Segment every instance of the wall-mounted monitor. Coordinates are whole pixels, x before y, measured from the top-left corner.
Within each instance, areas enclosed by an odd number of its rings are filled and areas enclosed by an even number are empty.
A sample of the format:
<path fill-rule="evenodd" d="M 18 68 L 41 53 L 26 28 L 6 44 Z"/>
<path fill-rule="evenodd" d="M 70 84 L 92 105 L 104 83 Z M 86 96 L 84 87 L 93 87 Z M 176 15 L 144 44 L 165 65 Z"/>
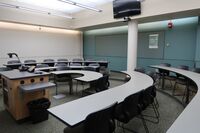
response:
<path fill-rule="evenodd" d="M 125 18 L 136 15 L 141 14 L 141 2 L 136 0 L 114 0 L 113 3 L 113 9 L 114 17 L 115 19 L 120 18 Z"/>

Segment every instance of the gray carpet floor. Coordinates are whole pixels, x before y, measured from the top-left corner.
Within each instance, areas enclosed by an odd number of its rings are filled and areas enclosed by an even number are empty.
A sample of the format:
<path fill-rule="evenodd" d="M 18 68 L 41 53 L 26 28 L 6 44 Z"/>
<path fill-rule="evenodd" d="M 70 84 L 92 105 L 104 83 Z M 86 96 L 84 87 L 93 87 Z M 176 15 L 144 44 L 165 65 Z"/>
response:
<path fill-rule="evenodd" d="M 62 133 L 64 128 L 67 126 L 61 122 L 51 115 L 49 115 L 49 119 L 40 123 L 36 124 L 33 124 L 29 121 L 22 123 L 16 123 L 9 113 L 4 109 L 3 102 L 2 94 L 0 94 L 0 133 Z M 182 111 L 184 109 L 182 105 L 172 98 L 162 93 L 158 92 L 157 94 L 157 98 L 159 102 L 160 122 L 157 124 L 155 124 L 148 122 L 147 123 L 150 133 L 165 133 Z M 78 87 L 78 93 L 74 93 L 74 95 L 69 95 L 69 91 L 68 86 L 67 84 L 61 84 L 63 85 L 59 85 L 59 93 L 63 93 L 67 95 L 65 98 L 58 100 L 54 99 L 52 96 L 55 95 L 55 89 L 51 89 L 50 94 L 51 94 L 51 107 L 58 105 L 77 99 L 81 97 L 81 93 L 80 93 L 83 88 L 80 84 Z M 145 133 L 144 126 L 143 128 L 142 121 L 138 118 L 136 118 L 129 122 L 126 126 L 140 133 Z M 123 82 L 118 80 L 110 80 L 111 86 L 110 88 L 123 84 Z M 152 114 L 152 109 L 148 109 L 143 113 Z M 116 132 L 117 133 L 122 133 L 122 129 L 117 127 Z M 88 85 L 83 86 L 86 88 L 87 86 Z M 128 130 L 127 133 L 129 133 Z"/>

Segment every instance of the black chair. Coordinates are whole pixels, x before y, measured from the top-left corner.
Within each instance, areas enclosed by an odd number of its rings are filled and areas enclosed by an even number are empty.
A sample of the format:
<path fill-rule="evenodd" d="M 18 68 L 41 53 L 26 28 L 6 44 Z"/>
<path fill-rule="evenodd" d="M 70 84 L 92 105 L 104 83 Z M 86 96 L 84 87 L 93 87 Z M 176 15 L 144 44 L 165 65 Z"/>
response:
<path fill-rule="evenodd" d="M 81 66 L 81 64 L 79 63 L 70 63 L 70 66 Z"/>
<path fill-rule="evenodd" d="M 192 71 L 196 73 L 200 73 L 200 68 L 196 68 L 192 69 Z"/>
<path fill-rule="evenodd" d="M 87 66 L 93 62 L 94 61 L 96 60 L 93 59 L 85 59 L 85 65 Z"/>
<path fill-rule="evenodd" d="M 73 60 L 72 58 L 72 63 L 76 63 L 82 65 L 83 63 L 83 59 L 81 58 L 74 58 Z"/>
<path fill-rule="evenodd" d="M 157 104 L 157 100 L 155 100 L 156 98 L 156 88 L 153 84 L 153 86 L 151 86 L 144 90 L 142 93 L 141 104 L 140 102 L 141 106 L 141 107 L 143 111 L 146 110 L 151 107 L 153 110 L 155 115 L 151 116 L 153 115 L 145 115 L 143 112 L 144 119 L 147 121 L 154 123 L 157 123 L 155 124 L 159 123 L 159 117 L 160 115 L 157 107 L 159 107 L 155 104 Z"/>
<path fill-rule="evenodd" d="M 18 60 L 10 60 L 6 63 L 9 64 L 15 64 L 22 63 Z"/>
<path fill-rule="evenodd" d="M 54 78 L 54 82 L 56 85 L 56 95 L 57 93 L 58 84 L 63 83 L 69 83 L 71 79 L 70 75 L 68 74 L 60 74 L 58 75 L 54 75 L 53 80 Z M 70 68 L 65 64 L 57 64 L 56 72 L 57 71 L 61 71 L 70 70 Z"/>
<path fill-rule="evenodd" d="M 38 64 L 37 63 L 36 68 L 40 68 L 49 67 L 49 65 L 47 64 Z"/>
<path fill-rule="evenodd" d="M 68 65 L 68 61 L 69 63 L 68 59 L 60 58 L 62 59 L 57 59 L 57 64 L 63 64 L 63 63 L 67 65 Z"/>
<path fill-rule="evenodd" d="M 64 129 L 64 133 L 113 133 L 115 129 L 115 123 L 113 118 L 113 114 L 116 103 L 113 104 L 103 109 L 93 113 L 89 114 L 83 122 L 79 125 L 72 128 L 68 127 Z"/>
<path fill-rule="evenodd" d="M 81 68 L 82 70 L 81 63 L 70 63 L 70 68 L 73 70 L 81 70 Z"/>
<path fill-rule="evenodd" d="M 100 66 L 99 71 L 101 73 L 104 75 L 110 75 L 110 71 L 109 68 L 103 67 L 105 66 Z"/>
<path fill-rule="evenodd" d="M 99 63 L 91 63 L 87 66 L 98 66 L 99 67 L 100 66 Z"/>
<path fill-rule="evenodd" d="M 159 81 L 159 75 L 154 71 L 147 71 L 146 74 L 150 76 L 153 80 L 154 81 L 154 85 L 157 85 Z"/>
<path fill-rule="evenodd" d="M 142 67 L 138 67 L 134 69 L 134 71 L 141 72 L 141 73 L 145 73 L 145 69 Z"/>
<path fill-rule="evenodd" d="M 170 83 L 171 87 L 169 88 L 172 88 L 173 84 L 172 86 L 172 81 L 173 81 L 177 78 L 172 75 L 169 74 L 171 73 L 167 70 L 160 69 L 158 70 L 159 74 L 161 80 L 162 78 L 162 88 L 163 90 L 165 86 L 165 82 L 167 79 Z M 161 63 L 160 66 L 169 67 L 171 67 L 171 64 L 167 63 Z"/>
<path fill-rule="evenodd" d="M 87 66 L 89 67 L 85 67 L 81 70 L 92 71 L 96 71 L 96 68 L 92 67 L 91 67 Z"/>
<path fill-rule="evenodd" d="M 95 71 L 99 72 L 100 70 L 100 64 L 98 63 L 91 63 L 87 66 L 92 67 L 96 70 Z M 94 68 L 95 67 L 97 68 Z"/>
<path fill-rule="evenodd" d="M 44 59 L 43 62 L 43 64 L 46 64 L 52 67 L 56 64 L 55 63 L 54 59 Z"/>
<path fill-rule="evenodd" d="M 110 76 L 106 75 L 102 77 L 97 80 L 94 81 L 90 83 L 90 87 L 86 89 L 83 90 L 82 93 L 83 96 L 88 95 L 89 95 L 99 92 L 103 91 L 108 89 L 110 84 L 109 81 L 109 77 Z"/>
<path fill-rule="evenodd" d="M 47 69 L 41 71 L 49 72 L 50 71 L 48 67 L 50 66 L 47 64 L 38 64 L 37 63 L 36 68 L 45 68 L 46 66 Z"/>
<path fill-rule="evenodd" d="M 69 68 L 67 64 L 65 63 L 58 63 L 54 65 L 56 66 L 55 67 L 59 68 L 57 69 L 62 68 L 66 68 L 64 67 L 68 68 L 67 67 Z M 68 69 L 67 68 L 67 70 L 68 70 Z"/>
<path fill-rule="evenodd" d="M 6 67 L 13 69 L 17 69 L 21 66 L 21 62 L 18 60 L 10 60 L 8 61 L 7 62 L 8 66 Z"/>
<path fill-rule="evenodd" d="M 153 79 L 154 83 L 153 85 L 155 90 L 154 89 L 155 92 L 153 96 L 154 96 L 155 102 L 156 107 L 158 108 L 159 106 L 158 99 L 157 101 L 156 95 L 157 87 L 155 86 L 158 86 L 159 82 L 159 77 L 155 71 L 149 71 L 145 73 L 148 75 Z"/>
<path fill-rule="evenodd" d="M 57 71 L 70 70 L 72 69 L 69 67 L 64 63 L 63 64 L 61 63 L 59 64 L 54 65 L 57 67 L 56 70 Z"/>
<path fill-rule="evenodd" d="M 36 66 L 37 62 L 36 64 L 36 60 L 29 59 L 31 60 L 25 60 L 24 62 L 26 66 Z"/>
<path fill-rule="evenodd" d="M 143 119 L 142 109 L 140 104 L 141 94 L 142 96 L 142 91 L 137 93 L 136 93 L 129 96 L 125 98 L 125 100 L 116 106 L 115 110 L 115 114 L 114 116 L 116 120 L 120 122 L 119 124 L 118 122 L 118 126 L 122 127 L 124 132 L 126 131 L 124 130 L 127 130 L 134 133 L 136 132 L 131 129 L 126 128 L 124 125 L 125 124 L 129 123 L 129 121 L 136 117 L 140 116 L 141 119 L 143 123 L 146 133 L 149 133 L 149 131 L 144 118 Z M 121 123 L 123 124 L 120 124 Z"/>
<path fill-rule="evenodd" d="M 173 96 L 183 96 L 184 94 L 185 93 L 181 94 L 177 94 L 175 93 L 177 89 L 177 85 L 179 84 L 185 86 L 185 91 L 187 88 L 187 86 L 189 81 L 185 76 L 178 74 L 176 74 L 176 78 L 172 93 Z M 181 65 L 176 68 L 178 68 L 184 70 L 189 70 L 189 67 L 184 65 Z"/>

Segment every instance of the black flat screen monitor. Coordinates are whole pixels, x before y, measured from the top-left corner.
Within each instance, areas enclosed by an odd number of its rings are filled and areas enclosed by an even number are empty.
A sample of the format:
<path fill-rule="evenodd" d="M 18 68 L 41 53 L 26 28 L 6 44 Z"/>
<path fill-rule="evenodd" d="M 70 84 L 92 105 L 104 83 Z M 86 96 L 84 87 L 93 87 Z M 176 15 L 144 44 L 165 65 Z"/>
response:
<path fill-rule="evenodd" d="M 140 1 L 134 0 L 114 0 L 113 3 L 113 8 L 114 18 L 116 19 L 120 18 L 124 18 L 140 14 L 141 12 L 141 5 Z"/>

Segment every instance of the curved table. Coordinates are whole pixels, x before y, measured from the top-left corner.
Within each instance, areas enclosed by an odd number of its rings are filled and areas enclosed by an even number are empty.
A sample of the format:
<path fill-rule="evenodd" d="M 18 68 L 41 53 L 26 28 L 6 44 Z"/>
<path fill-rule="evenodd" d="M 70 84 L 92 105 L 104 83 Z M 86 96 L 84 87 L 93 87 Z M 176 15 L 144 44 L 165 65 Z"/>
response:
<path fill-rule="evenodd" d="M 103 76 L 101 73 L 90 71 L 80 70 L 82 71 L 78 70 L 67 70 L 63 71 L 55 71 L 50 73 L 57 75 L 62 74 L 80 74 L 84 76 L 82 76 L 74 79 L 86 82 L 90 82 L 98 79 L 99 78 Z"/>
<path fill-rule="evenodd" d="M 140 73 L 138 72 L 132 71 L 130 72 L 124 72 L 124 73 L 129 75 L 131 78 L 128 82 L 122 85 L 97 93 L 66 103 L 58 106 L 53 107 L 47 110 L 51 113 L 51 114 L 66 124 L 71 127 L 75 126 L 85 120 L 86 116 L 90 114 L 106 107 L 116 102 L 120 103 L 121 102 L 128 96 L 135 93 L 147 88 L 148 87 L 154 84 L 152 78 L 145 74 Z M 79 71 L 79 74 L 83 74 L 83 71 Z M 81 77 L 80 76 L 79 81 Z M 87 78 L 90 79 L 90 77 Z"/>
<path fill-rule="evenodd" d="M 54 75 L 54 79 L 56 77 L 55 75 L 69 74 L 70 76 L 69 89 L 70 87 L 70 94 L 72 94 L 73 88 L 72 79 L 71 75 L 74 74 L 80 74 L 83 76 L 76 78 L 73 79 L 78 80 L 84 82 L 90 82 L 98 79 L 103 76 L 101 73 L 90 71 L 80 70 L 82 71 L 78 70 L 65 70 L 63 71 L 57 71 L 49 72 Z M 57 87 L 56 88 L 56 96 L 57 94 Z M 55 83 L 56 85 L 57 86 L 57 83 Z"/>
<path fill-rule="evenodd" d="M 167 133 L 199 133 L 200 131 L 200 92 L 198 91 L 194 98 L 192 100 L 183 111 L 180 115 L 175 121 L 172 126 L 168 129 Z M 150 67 L 159 69 L 168 70 L 168 71 L 180 74 L 192 80 L 196 83 L 197 87 L 200 88 L 200 74 L 185 70 L 183 70 L 176 68 L 171 67 L 155 66 L 150 66 Z"/>

